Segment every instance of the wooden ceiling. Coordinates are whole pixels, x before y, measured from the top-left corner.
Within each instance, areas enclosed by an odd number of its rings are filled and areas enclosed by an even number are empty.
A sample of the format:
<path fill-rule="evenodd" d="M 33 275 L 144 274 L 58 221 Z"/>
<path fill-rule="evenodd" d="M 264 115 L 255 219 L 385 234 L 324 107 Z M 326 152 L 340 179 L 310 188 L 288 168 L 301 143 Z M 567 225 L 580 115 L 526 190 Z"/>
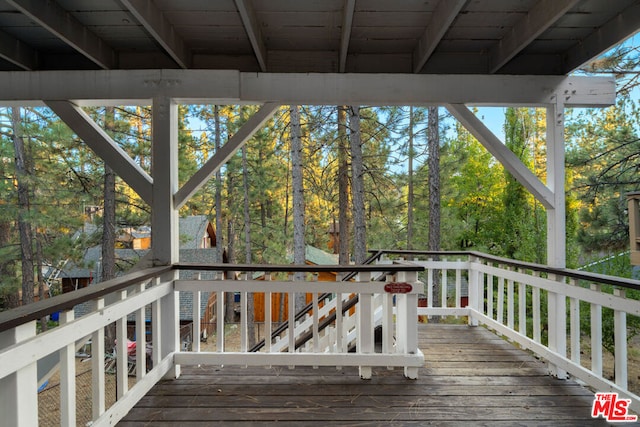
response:
<path fill-rule="evenodd" d="M 308 73 L 381 73 L 565 75 L 636 32 L 640 26 L 640 1 L 636 0 L 0 0 L 0 71 L 21 70 L 162 69 L 171 68 L 196 69 L 231 69 L 247 72 Z"/>

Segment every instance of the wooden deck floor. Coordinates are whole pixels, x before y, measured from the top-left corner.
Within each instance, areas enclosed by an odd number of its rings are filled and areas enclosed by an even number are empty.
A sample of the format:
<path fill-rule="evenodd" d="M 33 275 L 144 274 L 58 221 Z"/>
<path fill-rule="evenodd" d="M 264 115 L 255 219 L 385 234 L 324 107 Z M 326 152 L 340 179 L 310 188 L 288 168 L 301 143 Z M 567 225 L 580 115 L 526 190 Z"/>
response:
<path fill-rule="evenodd" d="M 540 425 L 567 426 L 608 425 L 601 419 L 593 420 L 590 415 L 593 393 L 572 381 L 561 381 L 548 376 L 544 364 L 483 328 L 432 324 L 419 327 L 420 347 L 427 358 L 417 381 L 404 379 L 401 370 L 374 369 L 374 377 L 368 381 L 359 379 L 357 369 L 313 368 L 237 368 L 193 367 L 183 368 L 181 379 L 160 382 L 118 425 L 123 427 L 138 426 L 200 426 L 221 425 L 244 426 L 275 423 L 279 426 L 415 426 L 419 425 L 454 426 L 484 425 L 493 426 Z"/>

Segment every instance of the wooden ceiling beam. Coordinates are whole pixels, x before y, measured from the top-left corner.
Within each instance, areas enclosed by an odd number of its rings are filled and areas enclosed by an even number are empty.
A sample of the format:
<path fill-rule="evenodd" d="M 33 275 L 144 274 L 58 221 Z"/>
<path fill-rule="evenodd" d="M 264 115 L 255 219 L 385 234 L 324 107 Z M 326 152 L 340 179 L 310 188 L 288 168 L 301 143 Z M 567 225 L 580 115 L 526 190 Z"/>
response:
<path fill-rule="evenodd" d="M 17 66 L 26 71 L 32 71 L 37 69 L 38 59 L 37 51 L 26 44 L 3 31 L 0 30 L 0 58 L 12 63 Z"/>
<path fill-rule="evenodd" d="M 437 5 L 428 24 L 417 45 L 413 52 L 414 73 L 419 73 L 423 68 L 455 18 L 466 2 L 466 0 L 440 0 Z"/>
<path fill-rule="evenodd" d="M 123 5 L 131 12 L 138 21 L 164 49 L 167 53 L 181 68 L 186 69 L 190 68 L 191 60 L 185 43 L 179 34 L 177 34 L 173 26 L 168 20 L 162 11 L 157 8 L 152 0 L 120 0 Z"/>
<path fill-rule="evenodd" d="M 564 71 L 568 74 L 580 67 L 596 58 L 638 31 L 640 27 L 640 3 L 634 2 L 630 7 L 616 15 L 604 25 L 596 30 L 566 53 L 564 60 Z"/>
<path fill-rule="evenodd" d="M 552 25 L 578 2 L 578 0 L 539 0 L 510 30 L 489 52 L 489 73 L 495 73 L 532 42 L 537 37 Z"/>
<path fill-rule="evenodd" d="M 261 71 L 266 72 L 267 70 L 267 51 L 263 41 L 262 34 L 259 28 L 251 0 L 234 0 L 241 19 L 259 65 Z"/>
<path fill-rule="evenodd" d="M 103 69 L 111 69 L 116 67 L 116 54 L 105 42 L 86 27 L 72 15 L 52 0 L 6 0 L 6 2 L 69 45 Z"/>
<path fill-rule="evenodd" d="M 345 4 L 343 10 L 343 16 L 341 32 L 341 36 L 339 56 L 339 72 L 344 73 L 346 69 L 346 64 L 348 51 L 351 35 L 352 26 L 355 7 L 355 0 L 345 0 Z"/>

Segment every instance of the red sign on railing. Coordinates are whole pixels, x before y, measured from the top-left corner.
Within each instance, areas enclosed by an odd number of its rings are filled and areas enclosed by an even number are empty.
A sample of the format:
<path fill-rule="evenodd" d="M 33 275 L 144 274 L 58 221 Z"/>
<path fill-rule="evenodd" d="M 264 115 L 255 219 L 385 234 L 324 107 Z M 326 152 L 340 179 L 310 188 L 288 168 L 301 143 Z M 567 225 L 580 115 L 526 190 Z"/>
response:
<path fill-rule="evenodd" d="M 413 288 L 411 284 L 404 282 L 393 282 L 385 284 L 384 288 L 385 292 L 390 293 L 398 294 L 407 293 L 411 292 Z"/>

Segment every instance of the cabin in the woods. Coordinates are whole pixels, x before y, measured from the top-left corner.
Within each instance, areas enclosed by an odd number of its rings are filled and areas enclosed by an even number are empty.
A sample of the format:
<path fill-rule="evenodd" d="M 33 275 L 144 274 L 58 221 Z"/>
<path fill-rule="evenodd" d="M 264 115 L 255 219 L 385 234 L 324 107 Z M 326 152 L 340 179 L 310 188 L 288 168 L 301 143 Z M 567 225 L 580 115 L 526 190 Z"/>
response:
<path fill-rule="evenodd" d="M 0 314 L 0 411 L 4 426 L 36 426 L 39 419 L 38 363 L 55 352 L 60 358 L 58 425 L 202 425 L 231 423 L 301 425 L 381 424 L 600 425 L 620 416 L 632 421 L 640 409 L 640 398 L 627 341 L 627 317 L 640 315 L 640 303 L 628 289 L 639 290 L 639 282 L 566 269 L 564 111 L 576 107 L 603 108 L 616 103 L 615 76 L 574 75 L 575 70 L 639 31 L 640 3 L 636 0 L 407 0 L 250 0 L 5 0 L 0 2 L 0 103 L 4 107 L 47 106 L 151 207 L 150 247 L 142 265 L 126 275 Z M 381 250 L 371 255 L 371 265 L 253 265 L 182 262 L 179 211 L 283 105 L 444 106 L 545 208 L 547 219 L 547 265 L 529 264 L 476 252 L 445 253 Z M 252 104 L 261 106 L 190 178 L 178 180 L 178 105 Z M 543 179 L 533 174 L 471 110 L 475 106 L 535 106 L 546 110 L 546 173 Z M 142 168 L 83 110 L 84 106 L 149 105 L 152 114 L 150 171 Z M 225 293 L 239 293 L 240 323 L 233 338 L 223 321 L 216 321 L 214 347 L 204 350 L 197 339 L 189 349 L 180 346 L 180 294 L 191 294 L 194 336 L 201 335 L 199 303 L 214 293 L 217 313 L 225 312 Z M 275 295 L 312 294 L 310 305 L 297 314 L 289 304 L 286 321 L 277 326 L 264 322 L 262 341 L 251 348 L 247 335 L 247 294 L 265 293 L 265 318 L 270 318 Z M 117 374 L 106 374 L 103 357 L 91 357 L 87 389 L 80 383 L 74 345 L 90 337 L 94 354 L 104 354 L 105 327 L 115 324 Z M 141 331 L 149 313 L 153 339 L 149 346 L 151 364 L 147 364 L 145 334 L 139 334 L 135 354 L 127 354 L 127 320 L 132 318 Z M 253 274 L 337 274 L 349 281 L 253 280 Z M 59 310 L 61 326 L 39 334 L 36 320 Z M 615 364 L 608 364 L 602 345 L 609 334 L 615 337 Z M 457 296 L 437 292 L 435 276 L 444 279 Z M 444 322 L 418 325 L 418 316 L 443 318 Z M 78 303 L 92 307 L 83 317 L 73 318 Z M 76 408 L 81 399 L 91 403 L 85 419 Z M 135 378 L 129 378 L 126 367 L 130 357 L 137 363 Z M 607 409 L 616 399 L 625 414 Z M 428 307 L 417 307 L 420 294 L 426 295 Z M 460 298 L 464 282 L 468 288 L 468 302 Z M 107 392 L 109 381 L 116 382 L 115 393 Z"/>

